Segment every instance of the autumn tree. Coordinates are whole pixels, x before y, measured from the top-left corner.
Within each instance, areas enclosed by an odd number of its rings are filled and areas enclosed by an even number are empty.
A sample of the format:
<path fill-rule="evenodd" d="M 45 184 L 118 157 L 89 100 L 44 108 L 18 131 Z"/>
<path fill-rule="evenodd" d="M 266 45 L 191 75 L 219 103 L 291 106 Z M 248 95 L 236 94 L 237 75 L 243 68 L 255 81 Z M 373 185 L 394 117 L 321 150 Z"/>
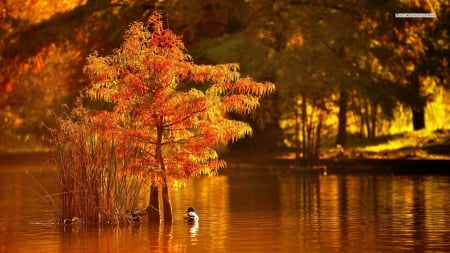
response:
<path fill-rule="evenodd" d="M 247 114 L 259 105 L 259 98 L 274 91 L 274 85 L 270 83 L 258 83 L 247 77 L 240 77 L 238 64 L 206 65 L 196 65 L 187 53 L 181 38 L 168 29 L 164 28 L 161 15 L 156 11 L 145 24 L 138 22 L 132 24 L 125 33 L 123 45 L 105 58 L 95 54 L 89 57 L 85 69 L 91 84 L 82 94 L 83 101 L 94 105 L 82 120 L 86 122 L 101 122 L 114 138 L 129 143 L 127 148 L 135 151 L 127 157 L 127 151 L 113 145 L 123 161 L 122 173 L 150 179 L 149 216 L 151 221 L 160 221 L 160 205 L 163 209 L 163 218 L 165 222 L 172 222 L 172 211 L 168 191 L 168 184 L 175 179 L 184 179 L 203 174 L 214 174 L 217 169 L 225 166 L 225 162 L 219 158 L 214 146 L 220 142 L 236 140 L 250 134 L 253 130 L 247 123 L 225 118 L 227 113 Z M 158 199 L 158 191 L 162 192 L 162 200 Z"/>

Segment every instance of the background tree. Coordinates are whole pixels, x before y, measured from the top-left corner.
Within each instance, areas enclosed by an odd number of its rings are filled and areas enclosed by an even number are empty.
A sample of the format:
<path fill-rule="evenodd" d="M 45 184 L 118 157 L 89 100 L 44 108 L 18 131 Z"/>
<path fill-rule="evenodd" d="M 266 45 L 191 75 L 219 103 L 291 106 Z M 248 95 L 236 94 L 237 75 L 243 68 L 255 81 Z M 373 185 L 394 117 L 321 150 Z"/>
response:
<path fill-rule="evenodd" d="M 66 103 L 71 105 L 78 93 L 87 83 L 82 71 L 86 56 L 95 49 L 101 52 L 108 52 L 120 44 L 120 36 L 127 25 L 132 21 L 149 15 L 148 9 L 152 10 L 155 6 L 147 1 L 118 2 L 114 1 L 79 1 L 75 0 L 55 1 L 39 1 L 22 0 L 18 1 L 1 1 L 0 6 L 1 17 L 0 22 L 0 86 L 0 120 L 7 123 L 0 130 L 5 137 L 3 145 L 25 142 L 25 148 L 32 146 L 36 141 L 29 143 L 24 141 L 31 140 L 33 136 L 42 134 L 38 126 L 42 121 L 49 125 L 54 125 L 48 112 L 51 110 L 60 111 L 60 103 Z M 44 104 L 37 99 L 36 93 L 44 94 Z M 17 99 L 22 96 L 28 99 Z"/>
<path fill-rule="evenodd" d="M 192 57 L 198 62 L 206 64 L 220 64 L 230 62 L 240 62 L 240 72 L 244 75 L 251 75 L 255 80 L 275 82 L 275 58 L 270 55 L 274 51 L 259 39 L 262 30 L 260 26 L 263 22 L 264 14 L 259 12 L 257 6 L 254 2 L 241 0 L 223 1 L 214 0 L 200 1 L 195 0 L 189 3 L 177 1 L 167 1 L 160 7 L 170 14 L 168 18 L 172 29 L 178 33 L 183 34 L 186 39 L 186 44 Z M 242 115 L 230 114 L 232 118 L 248 121 L 254 130 L 252 138 L 246 138 L 227 146 L 231 150 L 239 150 L 239 153 L 256 150 L 265 151 L 283 146 L 282 141 L 283 137 L 280 129 L 278 120 L 280 113 L 276 95 L 261 100 L 261 106 L 248 115 Z"/>
<path fill-rule="evenodd" d="M 359 28 L 360 32 L 360 37 L 365 44 L 365 53 L 353 58 L 354 65 L 360 70 L 369 72 L 374 83 L 382 84 L 381 88 L 389 93 L 388 97 L 394 96 L 395 100 L 409 107 L 411 111 L 413 130 L 419 130 L 425 128 L 425 111 L 427 103 L 432 101 L 436 86 L 448 87 L 448 45 L 449 41 L 448 26 L 450 11 L 448 3 L 440 0 L 419 2 L 415 1 L 400 1 L 379 3 L 361 20 Z M 422 18 L 404 19 L 395 17 L 395 12 L 416 13 L 435 13 L 438 18 Z M 382 103 L 385 99 L 377 99 Z"/>

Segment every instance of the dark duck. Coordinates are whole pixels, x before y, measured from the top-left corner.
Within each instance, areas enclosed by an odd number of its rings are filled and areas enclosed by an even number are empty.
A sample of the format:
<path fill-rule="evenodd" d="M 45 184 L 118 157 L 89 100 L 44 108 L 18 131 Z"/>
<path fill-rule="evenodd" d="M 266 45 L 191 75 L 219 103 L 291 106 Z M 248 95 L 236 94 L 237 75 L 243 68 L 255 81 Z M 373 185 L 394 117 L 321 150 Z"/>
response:
<path fill-rule="evenodd" d="M 74 217 L 70 219 L 64 219 L 63 224 L 67 226 L 72 226 L 81 224 L 81 219 L 78 217 Z"/>
<path fill-rule="evenodd" d="M 141 216 L 139 212 L 137 211 L 133 212 L 129 210 L 126 210 L 125 213 L 125 218 L 130 225 L 133 224 L 139 224 L 141 221 Z"/>
<path fill-rule="evenodd" d="M 199 217 L 196 213 L 194 209 L 195 208 L 190 207 L 186 210 L 188 211 L 183 215 L 184 221 L 190 223 L 194 223 L 199 221 Z"/>

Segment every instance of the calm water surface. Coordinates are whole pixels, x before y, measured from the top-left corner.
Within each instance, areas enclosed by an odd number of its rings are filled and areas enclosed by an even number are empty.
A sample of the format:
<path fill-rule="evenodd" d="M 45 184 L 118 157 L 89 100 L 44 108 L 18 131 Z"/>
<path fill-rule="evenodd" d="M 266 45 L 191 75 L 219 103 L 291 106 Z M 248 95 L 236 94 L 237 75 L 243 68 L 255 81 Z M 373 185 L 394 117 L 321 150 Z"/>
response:
<path fill-rule="evenodd" d="M 39 183 L 51 194 L 59 192 L 55 169 L 47 162 L 24 159 L 14 163 L 0 164 L 0 252 L 222 252 L 417 252 L 450 252 L 450 176 L 404 176 L 367 174 L 347 175 L 277 174 L 265 169 L 228 169 L 226 175 L 199 178 L 186 182 L 185 187 L 172 189 L 171 194 L 174 213 L 174 222 L 172 226 L 149 226 L 146 222 L 137 227 L 68 228 L 64 229 L 51 224 L 53 204 L 39 197 L 45 194 Z M 195 206 L 200 217 L 199 227 L 189 227 L 184 224 L 181 217 L 187 206 Z"/>

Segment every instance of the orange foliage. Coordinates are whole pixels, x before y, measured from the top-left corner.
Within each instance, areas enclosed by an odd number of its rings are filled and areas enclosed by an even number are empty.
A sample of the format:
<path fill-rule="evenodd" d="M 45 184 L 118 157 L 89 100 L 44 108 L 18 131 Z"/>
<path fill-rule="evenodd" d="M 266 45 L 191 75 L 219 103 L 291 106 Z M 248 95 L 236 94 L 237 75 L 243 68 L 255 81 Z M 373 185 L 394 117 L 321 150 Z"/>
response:
<path fill-rule="evenodd" d="M 251 127 L 243 122 L 229 120 L 223 117 L 226 112 L 249 113 L 259 105 L 259 98 L 274 91 L 274 85 L 270 83 L 258 83 L 248 77 L 240 78 L 238 64 L 206 65 L 196 65 L 187 53 L 181 38 L 163 27 L 161 14 L 155 12 L 146 24 L 140 23 L 133 23 L 126 32 L 123 45 L 110 56 L 102 57 L 94 54 L 89 57 L 85 70 L 91 81 L 91 85 L 83 95 L 93 100 L 107 101 L 114 104 L 114 110 L 94 113 L 95 121 L 102 121 L 118 139 L 127 139 L 133 145 L 140 155 L 133 158 L 137 161 L 124 169 L 132 173 L 139 173 L 151 177 L 153 182 L 160 182 L 178 178 L 185 178 L 203 173 L 210 174 L 224 165 L 213 148 L 220 141 L 234 141 L 251 133 Z"/>

